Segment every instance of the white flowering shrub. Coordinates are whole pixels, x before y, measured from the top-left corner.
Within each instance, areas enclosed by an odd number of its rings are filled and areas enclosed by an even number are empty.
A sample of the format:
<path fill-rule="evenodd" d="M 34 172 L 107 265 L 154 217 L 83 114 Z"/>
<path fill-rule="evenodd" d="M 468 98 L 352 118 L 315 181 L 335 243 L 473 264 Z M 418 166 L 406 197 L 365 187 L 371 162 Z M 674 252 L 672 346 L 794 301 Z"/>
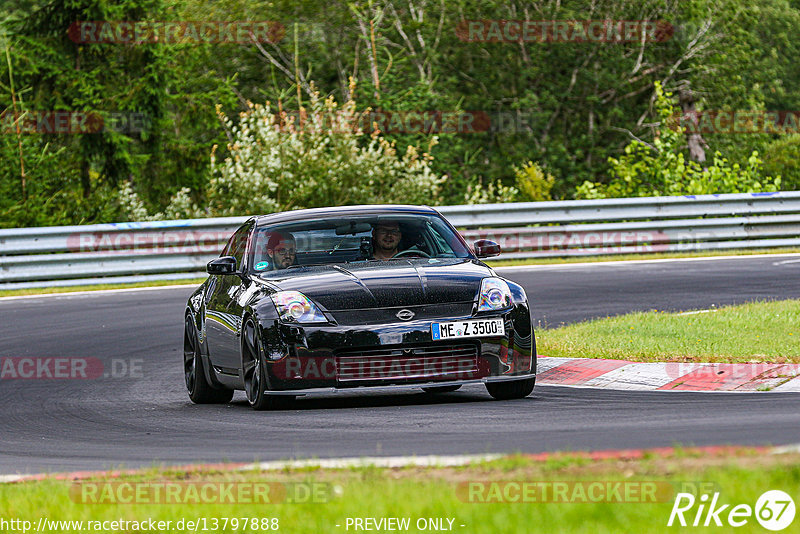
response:
<path fill-rule="evenodd" d="M 120 188 L 117 199 L 127 220 L 136 221 L 169 220 L 204 217 L 207 213 L 192 202 L 190 188 L 181 189 L 171 197 L 169 204 L 163 212 L 150 214 L 140 198 L 129 183 L 124 183 Z"/>
<path fill-rule="evenodd" d="M 228 155 L 222 159 L 217 156 L 215 146 L 211 156 L 211 178 L 207 189 L 205 207 L 192 206 L 186 189 L 178 193 L 163 214 L 148 215 L 136 195 L 129 187 L 121 192 L 121 201 L 129 216 L 138 218 L 245 215 L 311 207 L 377 203 L 437 204 L 443 179 L 433 174 L 429 165 L 433 156 L 410 145 L 402 154 L 376 130 L 367 136 L 361 127 L 355 101 L 349 100 L 339 107 L 332 97 L 324 99 L 314 92 L 306 108 L 292 114 L 273 109 L 270 103 L 249 105 L 249 109 L 241 113 L 236 123 L 217 109 L 220 118 L 229 135 Z M 437 142 L 433 137 L 428 150 Z"/>
<path fill-rule="evenodd" d="M 494 182 L 490 182 L 485 186 L 479 182 L 472 183 L 467 185 L 463 202 L 468 205 L 499 203 L 508 203 L 516 201 L 520 193 L 516 187 L 503 185 L 499 180 Z"/>

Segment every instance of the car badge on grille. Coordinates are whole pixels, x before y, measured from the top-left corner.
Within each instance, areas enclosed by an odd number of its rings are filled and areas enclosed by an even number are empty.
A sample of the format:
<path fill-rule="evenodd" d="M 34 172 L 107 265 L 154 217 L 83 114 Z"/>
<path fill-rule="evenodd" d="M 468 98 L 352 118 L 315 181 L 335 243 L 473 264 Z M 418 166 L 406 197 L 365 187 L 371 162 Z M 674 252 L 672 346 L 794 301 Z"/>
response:
<path fill-rule="evenodd" d="M 407 321 L 412 319 L 415 315 L 411 310 L 405 309 L 401 309 L 403 310 L 398 311 L 396 315 L 400 320 Z"/>

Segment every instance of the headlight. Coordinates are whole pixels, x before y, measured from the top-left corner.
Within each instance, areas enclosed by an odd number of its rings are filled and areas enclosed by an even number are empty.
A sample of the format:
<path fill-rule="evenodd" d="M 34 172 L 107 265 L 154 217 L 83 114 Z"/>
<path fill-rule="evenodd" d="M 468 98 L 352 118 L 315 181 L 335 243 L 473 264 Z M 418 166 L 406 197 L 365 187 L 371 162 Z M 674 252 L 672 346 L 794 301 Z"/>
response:
<path fill-rule="evenodd" d="M 482 280 L 481 289 L 478 304 L 478 312 L 487 311 L 498 310 L 509 307 L 511 303 L 511 292 L 506 282 L 499 278 L 491 277 Z"/>
<path fill-rule="evenodd" d="M 279 314 L 281 320 L 289 322 L 307 323 L 322 322 L 327 322 L 326 318 L 315 304 L 303 294 L 297 291 L 281 291 L 271 295 Z"/>

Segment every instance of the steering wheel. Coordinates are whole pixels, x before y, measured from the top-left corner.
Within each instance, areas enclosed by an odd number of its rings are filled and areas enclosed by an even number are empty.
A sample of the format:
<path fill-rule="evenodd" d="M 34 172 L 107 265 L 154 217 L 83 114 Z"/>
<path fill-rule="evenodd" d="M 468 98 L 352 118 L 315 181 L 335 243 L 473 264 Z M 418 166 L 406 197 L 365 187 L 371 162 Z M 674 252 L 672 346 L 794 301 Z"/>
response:
<path fill-rule="evenodd" d="M 430 258 L 430 255 L 420 250 L 407 249 L 396 254 L 392 257 L 395 258 L 409 256 L 414 256 L 426 258 Z"/>

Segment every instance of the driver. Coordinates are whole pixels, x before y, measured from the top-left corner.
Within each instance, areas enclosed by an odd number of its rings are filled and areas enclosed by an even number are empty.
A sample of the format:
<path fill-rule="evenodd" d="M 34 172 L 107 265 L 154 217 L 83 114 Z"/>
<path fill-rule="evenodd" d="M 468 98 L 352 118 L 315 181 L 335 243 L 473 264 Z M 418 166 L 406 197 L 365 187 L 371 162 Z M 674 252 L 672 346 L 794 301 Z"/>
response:
<path fill-rule="evenodd" d="M 271 234 L 266 245 L 266 251 L 274 269 L 284 269 L 296 263 L 296 245 L 294 236 L 290 233 L 281 231 L 276 231 Z"/>
<path fill-rule="evenodd" d="M 373 251 L 373 258 L 377 260 L 388 260 L 395 256 L 398 252 L 400 242 L 402 238 L 402 234 L 398 222 L 380 222 L 373 229 L 372 235 Z"/>

